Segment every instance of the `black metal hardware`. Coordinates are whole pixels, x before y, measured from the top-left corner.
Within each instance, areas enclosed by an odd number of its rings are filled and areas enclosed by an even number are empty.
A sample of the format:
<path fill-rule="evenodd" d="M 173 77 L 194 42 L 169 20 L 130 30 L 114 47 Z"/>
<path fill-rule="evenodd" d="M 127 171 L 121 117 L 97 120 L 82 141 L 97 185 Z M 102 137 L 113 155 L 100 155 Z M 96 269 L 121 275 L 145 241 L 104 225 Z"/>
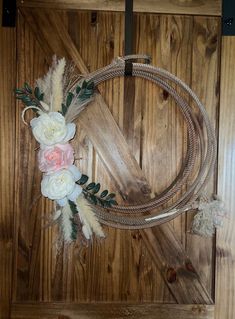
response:
<path fill-rule="evenodd" d="M 3 0 L 2 7 L 2 26 L 5 27 L 15 27 L 16 25 L 16 0 Z"/>
<path fill-rule="evenodd" d="M 125 0 L 125 56 L 130 55 L 133 53 L 133 0 Z M 132 76 L 133 65 L 131 60 L 126 60 L 125 63 L 125 76 Z"/>
<path fill-rule="evenodd" d="M 227 36 L 234 36 L 235 34 L 235 1 L 233 0 L 223 0 L 222 9 L 222 35 Z"/>

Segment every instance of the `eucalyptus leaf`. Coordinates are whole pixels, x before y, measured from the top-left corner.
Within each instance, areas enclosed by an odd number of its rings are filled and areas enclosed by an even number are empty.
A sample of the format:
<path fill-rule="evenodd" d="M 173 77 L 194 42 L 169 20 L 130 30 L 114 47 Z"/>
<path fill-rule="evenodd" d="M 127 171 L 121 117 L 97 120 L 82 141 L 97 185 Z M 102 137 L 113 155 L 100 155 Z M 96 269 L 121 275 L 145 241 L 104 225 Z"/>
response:
<path fill-rule="evenodd" d="M 26 81 L 24 84 L 25 89 L 28 93 L 32 94 L 32 89 Z"/>
<path fill-rule="evenodd" d="M 66 107 L 68 108 L 71 104 L 72 101 L 74 97 L 74 94 L 71 92 L 69 92 L 67 96 L 66 103 Z"/>
<path fill-rule="evenodd" d="M 26 106 L 32 106 L 32 105 L 31 101 L 23 101 Z"/>
<path fill-rule="evenodd" d="M 92 192 L 93 190 L 93 194 L 95 194 L 99 192 L 100 188 L 100 183 L 97 183 L 93 189 Z"/>
<path fill-rule="evenodd" d="M 87 90 L 89 90 L 93 91 L 95 86 L 93 81 L 89 81 L 87 84 L 87 88 L 86 86 Z"/>
<path fill-rule="evenodd" d="M 72 201 L 69 200 L 68 202 L 71 210 L 73 214 L 78 214 L 78 212 L 76 204 Z"/>
<path fill-rule="evenodd" d="M 91 194 L 90 197 L 94 205 L 98 204 L 97 203 L 97 199 L 95 195 Z"/>
<path fill-rule="evenodd" d="M 92 190 L 96 185 L 97 184 L 93 182 L 89 184 L 88 184 L 86 188 L 88 190 Z"/>
<path fill-rule="evenodd" d="M 41 94 L 39 87 L 35 87 L 34 92 L 35 97 L 39 100 L 39 98 Z"/>
<path fill-rule="evenodd" d="M 79 179 L 77 183 L 80 185 L 84 185 L 88 180 L 89 179 L 87 175 L 82 174 L 81 178 Z"/>
<path fill-rule="evenodd" d="M 118 204 L 115 200 L 111 200 L 109 201 L 110 205 L 118 205 Z"/>
<path fill-rule="evenodd" d="M 31 102 L 31 98 L 29 96 L 25 95 L 23 97 L 23 101 L 26 102 Z"/>
<path fill-rule="evenodd" d="M 81 87 L 79 86 L 77 86 L 76 88 L 76 92 L 78 95 L 81 90 Z"/>
<path fill-rule="evenodd" d="M 39 101 L 43 101 L 44 97 L 44 93 L 43 94 L 42 92 L 38 98 Z"/>
<path fill-rule="evenodd" d="M 24 91 L 21 89 L 15 89 L 15 93 L 18 94 L 24 94 Z"/>
<path fill-rule="evenodd" d="M 102 191 L 102 193 L 100 195 L 101 198 L 103 198 L 107 196 L 108 194 L 108 190 L 106 190 Z"/>
<path fill-rule="evenodd" d="M 70 219 L 72 228 L 71 238 L 72 240 L 76 240 L 77 238 L 77 232 L 78 234 L 77 226 L 74 222 L 73 219 Z"/>
<path fill-rule="evenodd" d="M 107 201 L 115 197 L 116 195 L 114 193 L 110 193 L 106 198 Z"/>
<path fill-rule="evenodd" d="M 62 103 L 62 115 L 65 116 L 67 111 L 67 109 L 66 105 Z"/>
<path fill-rule="evenodd" d="M 87 81 L 85 79 L 82 84 L 82 87 L 80 88 L 85 89 L 87 86 Z"/>

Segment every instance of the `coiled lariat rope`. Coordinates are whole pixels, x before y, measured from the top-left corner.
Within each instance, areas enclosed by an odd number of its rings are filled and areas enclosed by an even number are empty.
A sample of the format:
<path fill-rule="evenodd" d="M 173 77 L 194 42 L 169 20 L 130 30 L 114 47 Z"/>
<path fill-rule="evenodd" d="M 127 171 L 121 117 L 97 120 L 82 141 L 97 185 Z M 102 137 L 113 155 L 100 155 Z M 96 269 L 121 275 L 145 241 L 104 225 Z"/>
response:
<path fill-rule="evenodd" d="M 102 223 L 113 227 L 127 229 L 137 229 L 155 226 L 166 222 L 174 218 L 180 214 L 195 207 L 195 202 L 199 199 L 206 184 L 214 168 L 216 157 L 216 139 L 214 130 L 211 124 L 206 111 L 203 105 L 193 91 L 182 81 L 167 71 L 147 64 L 137 63 L 133 63 L 133 71 L 132 75 L 138 77 L 150 80 L 172 96 L 181 111 L 187 127 L 187 151 L 180 171 L 178 175 L 168 188 L 161 194 L 145 203 L 136 205 L 116 206 L 106 209 L 96 207 L 96 212 L 97 216 Z M 111 64 L 88 75 L 87 79 L 93 81 L 96 86 L 101 83 L 112 78 L 124 76 L 125 70 L 125 61 L 137 58 L 149 58 L 146 56 L 138 56 L 134 55 L 115 59 Z M 180 94 L 169 84 L 172 83 L 182 90 L 182 94 Z M 182 195 L 172 204 L 173 199 L 180 191 Z M 69 113 L 66 121 L 71 122 L 76 118 L 69 118 Z M 191 106 L 189 105 L 188 100 L 190 101 Z"/>

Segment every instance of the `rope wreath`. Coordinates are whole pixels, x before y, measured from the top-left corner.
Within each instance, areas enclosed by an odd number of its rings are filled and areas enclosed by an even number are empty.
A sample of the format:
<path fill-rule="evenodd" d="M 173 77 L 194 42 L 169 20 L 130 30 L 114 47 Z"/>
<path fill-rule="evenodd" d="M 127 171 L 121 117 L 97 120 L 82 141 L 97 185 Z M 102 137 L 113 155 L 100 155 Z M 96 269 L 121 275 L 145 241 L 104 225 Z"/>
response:
<path fill-rule="evenodd" d="M 213 234 L 215 227 L 220 226 L 224 213 L 223 204 L 217 199 L 211 202 L 201 194 L 214 169 L 216 158 L 216 137 L 205 108 L 193 91 L 182 81 L 167 71 L 148 64 L 138 63 L 132 63 L 132 76 L 143 78 L 152 82 L 165 91 L 174 99 L 182 114 L 187 127 L 187 150 L 178 175 L 167 189 L 157 196 L 144 203 L 136 205 L 117 205 L 114 199 L 114 194 L 109 194 L 104 190 L 98 200 L 94 196 L 100 188 L 100 184 L 92 183 L 82 191 L 86 199 L 93 199 L 97 205 L 92 206 L 95 220 L 112 227 L 127 229 L 138 229 L 155 226 L 164 223 L 189 210 L 198 209 L 199 211 L 194 220 L 193 230 L 200 234 L 209 235 Z M 83 80 L 72 77 L 71 68 L 61 70 L 63 95 L 61 99 L 62 111 L 65 121 L 69 125 L 76 120 L 82 110 L 91 100 L 95 87 L 107 80 L 125 75 L 125 61 L 141 58 L 148 59 L 148 56 L 133 55 L 120 58 L 116 58 L 111 64 L 88 75 Z M 59 90 L 54 88 L 55 84 L 55 73 L 59 74 L 59 65 L 61 69 L 62 60 L 54 61 L 54 68 L 50 69 L 50 86 L 47 78 L 39 80 L 36 95 L 42 97 L 50 87 L 50 102 L 45 103 L 42 98 L 24 102 L 27 97 L 27 84 L 25 90 L 18 89 L 17 95 L 27 106 L 23 112 L 23 117 L 26 110 L 34 107 L 40 118 L 44 113 L 51 114 L 56 110 L 53 106 L 53 96 L 58 98 Z M 55 211 L 62 224 L 66 213 L 66 206 L 72 212 L 79 215 L 83 233 L 87 239 L 91 239 L 92 229 L 98 236 L 103 237 L 101 229 L 90 222 L 86 222 L 87 217 L 91 212 L 86 213 L 88 207 L 85 203 L 81 204 L 81 199 L 77 192 L 75 197 L 68 195 L 63 203 L 60 198 L 57 203 L 63 208 Z M 81 186 L 88 180 L 85 175 L 74 181 Z M 101 200 L 106 197 L 108 205 L 103 205 Z M 89 188 L 95 190 L 90 196 Z M 34 133 L 34 128 L 31 122 L 35 138 L 41 143 Z M 46 179 L 50 173 L 44 171 Z M 46 197 L 53 199 L 44 191 Z M 64 230 L 64 237 L 68 239 L 72 237 L 66 236 Z M 42 149 L 46 148 L 40 143 Z M 74 216 L 69 213 L 70 218 Z M 63 231 L 66 226 L 62 226 Z M 28 91 L 32 90 L 29 86 Z M 62 144 L 69 141 L 65 140 Z"/>

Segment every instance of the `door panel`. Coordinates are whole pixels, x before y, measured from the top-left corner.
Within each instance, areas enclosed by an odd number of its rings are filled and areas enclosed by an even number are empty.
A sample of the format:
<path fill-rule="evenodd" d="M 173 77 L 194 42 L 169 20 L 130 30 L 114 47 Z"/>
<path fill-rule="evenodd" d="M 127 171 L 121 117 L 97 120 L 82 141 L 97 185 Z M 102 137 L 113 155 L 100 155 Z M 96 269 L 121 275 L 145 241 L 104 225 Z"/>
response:
<path fill-rule="evenodd" d="M 203 239 L 189 233 L 192 216 L 180 216 L 166 226 L 144 232 L 119 230 L 104 227 L 107 237 L 101 241 L 94 240 L 90 246 L 83 246 L 79 241 L 69 247 L 64 245 L 59 239 L 58 227 L 45 228 L 53 207 L 51 203 L 40 196 L 40 174 L 37 167 L 35 150 L 37 146 L 28 128 L 20 122 L 21 105 L 17 104 L 16 145 L 16 188 L 15 205 L 16 219 L 14 255 L 14 285 L 13 290 L 14 302 L 32 301 L 37 302 L 113 302 L 210 303 L 213 295 L 214 260 L 213 253 L 214 244 L 212 239 Z M 17 30 L 17 47 L 18 73 L 17 86 L 21 86 L 25 80 L 32 84 L 35 79 L 43 75 L 49 66 L 53 53 L 72 59 L 79 68 L 77 72 L 93 71 L 110 63 L 114 57 L 123 56 L 123 36 L 124 14 L 119 12 L 61 11 L 22 8 L 19 14 Z M 149 83 L 139 79 L 126 79 L 118 78 L 107 82 L 99 86 L 99 90 L 119 128 L 126 140 L 133 155 L 139 164 L 153 192 L 160 193 L 176 175 L 185 150 L 183 139 L 185 128 L 181 115 L 174 103 L 162 90 Z M 162 15 L 137 13 L 135 17 L 135 52 L 151 54 L 152 64 L 171 71 L 192 87 L 205 104 L 212 122 L 216 128 L 218 107 L 218 73 L 220 38 L 220 18 L 205 17 Z M 80 122 L 74 144 L 79 159 L 77 164 L 83 173 L 113 191 L 117 191 L 116 185 L 95 145 L 92 145 L 91 133 Z M 183 259 L 189 256 L 199 277 L 190 277 L 179 275 L 179 279 L 174 285 L 167 282 L 165 271 L 170 266 L 171 252 L 170 247 L 160 245 L 169 234 L 173 240 L 177 238 L 182 243 L 178 247 L 182 257 L 179 263 L 183 263 Z M 208 187 L 208 193 L 213 192 L 215 180 Z M 119 203 L 123 199 L 119 194 Z M 166 247 L 162 253 L 162 247 Z"/>

